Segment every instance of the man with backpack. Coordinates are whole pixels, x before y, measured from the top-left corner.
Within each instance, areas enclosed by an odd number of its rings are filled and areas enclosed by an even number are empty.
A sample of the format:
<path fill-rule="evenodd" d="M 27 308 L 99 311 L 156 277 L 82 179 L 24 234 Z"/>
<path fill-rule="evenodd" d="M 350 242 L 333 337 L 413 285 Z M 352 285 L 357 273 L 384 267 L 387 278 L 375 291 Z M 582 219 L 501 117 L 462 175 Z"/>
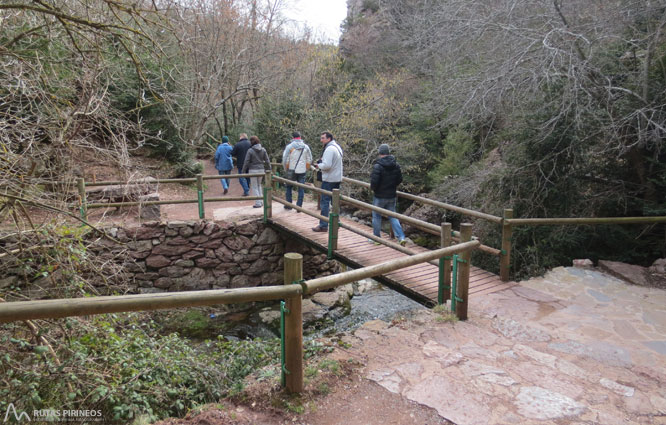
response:
<path fill-rule="evenodd" d="M 306 174 L 312 162 L 312 154 L 308 145 L 302 140 L 299 132 L 293 132 L 291 141 L 286 147 L 283 153 L 282 162 L 286 175 L 287 179 L 295 181 L 304 185 L 306 178 Z M 297 206 L 302 207 L 304 196 L 304 188 L 300 187 L 298 189 Z M 286 184 L 286 202 L 292 203 L 292 185 Z M 283 209 L 291 210 L 291 207 L 285 205 Z"/>
<path fill-rule="evenodd" d="M 403 180 L 400 166 L 397 163 L 394 156 L 390 154 L 390 150 L 388 144 L 381 144 L 378 150 L 379 158 L 374 162 L 370 180 L 370 185 L 373 192 L 374 192 L 373 201 L 374 206 L 394 212 L 396 211 L 397 187 Z M 389 221 L 396 237 L 401 245 L 405 246 L 406 242 L 405 235 L 398 219 L 394 217 L 389 217 Z M 373 211 L 372 215 L 373 235 L 380 237 L 382 221 L 381 213 Z M 369 243 L 374 241 L 369 239 Z"/>

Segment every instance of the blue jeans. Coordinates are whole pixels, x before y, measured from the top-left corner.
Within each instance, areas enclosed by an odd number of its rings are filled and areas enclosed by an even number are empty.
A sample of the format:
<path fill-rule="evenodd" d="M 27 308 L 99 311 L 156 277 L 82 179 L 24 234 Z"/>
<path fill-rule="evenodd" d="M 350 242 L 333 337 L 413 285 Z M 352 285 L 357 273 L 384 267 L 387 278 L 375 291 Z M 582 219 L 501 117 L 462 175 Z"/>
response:
<path fill-rule="evenodd" d="M 328 218 L 331 199 L 332 199 L 330 195 L 322 194 L 320 203 L 321 209 L 321 215 Z M 330 182 L 322 181 L 321 190 L 331 191 L 334 189 L 340 189 L 340 182 Z M 328 223 L 320 220 L 319 227 L 326 229 L 328 228 Z"/>
<path fill-rule="evenodd" d="M 292 202 L 292 186 L 287 183 L 285 193 L 286 201 L 290 203 Z M 297 205 L 302 207 L 304 196 L 304 192 L 305 192 L 304 188 L 299 187 L 298 190 Z M 306 179 L 306 172 L 301 174 L 295 174 L 296 179 L 295 181 L 299 183 L 304 184 Z"/>
<path fill-rule="evenodd" d="M 381 198 L 373 197 L 373 205 L 377 207 L 385 209 L 394 212 L 396 211 L 396 198 Z M 399 241 L 404 239 L 405 237 L 403 230 L 398 219 L 394 217 L 389 217 L 389 221 L 396 237 Z M 379 237 L 380 235 L 382 223 L 382 218 L 381 213 L 373 211 L 372 214 L 372 218 L 373 234 Z"/>
<path fill-rule="evenodd" d="M 244 178 L 242 177 L 238 179 L 242 187 L 244 196 L 249 194 L 249 187 L 250 183 L 248 178 Z M 242 167 L 238 167 L 238 174 L 243 174 L 242 171 Z"/>
<path fill-rule="evenodd" d="M 222 185 L 223 189 L 228 189 L 229 187 L 229 179 L 224 179 L 224 178 L 220 180 Z M 231 174 L 231 170 L 218 170 L 218 174 L 221 175 L 227 175 Z"/>

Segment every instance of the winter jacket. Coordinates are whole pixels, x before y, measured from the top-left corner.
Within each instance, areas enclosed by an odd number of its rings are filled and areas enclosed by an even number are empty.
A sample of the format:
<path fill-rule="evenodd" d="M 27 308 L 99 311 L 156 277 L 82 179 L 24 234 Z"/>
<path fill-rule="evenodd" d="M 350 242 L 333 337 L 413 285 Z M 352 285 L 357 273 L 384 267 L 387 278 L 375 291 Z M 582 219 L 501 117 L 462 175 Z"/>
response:
<path fill-rule="evenodd" d="M 342 181 L 343 172 L 342 151 L 341 147 L 333 140 L 325 144 L 321 161 L 318 165 L 318 169 L 322 171 L 322 181 L 334 183 Z"/>
<path fill-rule="evenodd" d="M 302 139 L 293 139 L 286 147 L 283 153 L 282 162 L 285 170 L 294 170 L 296 174 L 304 174 L 309 169 L 312 162 L 312 154 L 308 145 Z"/>
<path fill-rule="evenodd" d="M 233 169 L 233 161 L 231 153 L 234 148 L 228 143 L 223 143 L 218 146 L 215 155 L 215 168 L 219 171 L 227 171 Z"/>
<path fill-rule="evenodd" d="M 242 173 L 246 173 L 252 170 L 264 170 L 266 171 L 271 170 L 270 160 L 268 155 L 265 149 L 259 144 L 254 144 L 247 153 L 244 164 L 242 168 Z"/>
<path fill-rule="evenodd" d="M 391 155 L 387 155 L 378 159 L 374 162 L 370 180 L 370 184 L 376 198 L 389 199 L 397 197 L 396 190 L 397 186 L 401 183 L 403 179 L 400 166 L 396 162 L 395 157 Z"/>
<path fill-rule="evenodd" d="M 246 155 L 248 151 L 251 147 L 250 141 L 246 138 L 242 139 L 234 145 L 231 154 L 234 157 L 236 157 L 237 161 L 236 163 L 239 168 L 241 168 L 245 162 Z"/>

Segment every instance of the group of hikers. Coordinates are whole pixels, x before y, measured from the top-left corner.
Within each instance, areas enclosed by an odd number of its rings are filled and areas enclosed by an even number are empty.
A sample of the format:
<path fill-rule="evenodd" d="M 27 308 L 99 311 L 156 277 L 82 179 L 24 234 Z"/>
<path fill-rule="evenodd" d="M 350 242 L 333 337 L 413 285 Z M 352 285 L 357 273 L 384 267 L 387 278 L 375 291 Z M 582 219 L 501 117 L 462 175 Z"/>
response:
<path fill-rule="evenodd" d="M 321 189 L 329 192 L 340 187 L 343 175 L 343 151 L 330 132 L 321 133 L 320 138 L 323 148 L 321 156 L 314 164 L 311 149 L 302 138 L 299 132 L 293 132 L 291 140 L 284 150 L 282 156 L 282 164 L 287 179 L 304 185 L 308 169 L 312 169 L 321 185 Z M 229 142 L 228 136 L 224 136 L 215 153 L 215 165 L 220 175 L 229 175 L 234 166 L 233 159 L 235 157 L 239 174 L 261 174 L 271 169 L 270 159 L 257 136 L 251 136 L 248 141 L 247 134 L 241 133 L 238 141 L 233 147 Z M 374 161 L 370 179 L 374 206 L 391 211 L 396 212 L 397 187 L 403 180 L 401 169 L 387 144 L 381 144 L 378 149 L 378 158 Z M 238 178 L 243 189 L 243 196 L 262 197 L 261 176 L 246 178 Z M 393 217 L 388 218 L 395 236 L 401 245 L 406 245 L 406 239 L 399 220 Z M 382 213 L 372 210 L 372 224 L 374 236 L 381 237 Z M 322 193 L 320 203 L 321 215 L 328 218 L 332 196 Z M 302 207 L 304 198 L 304 187 L 298 186 L 296 206 Z M 321 220 L 319 224 L 311 230 L 315 232 L 328 232 L 328 222 Z M 285 196 L 288 203 L 292 204 L 292 185 L 287 184 Z M 221 182 L 225 194 L 229 193 L 229 180 L 222 177 Z M 262 199 L 255 199 L 254 209 L 263 206 Z M 285 205 L 285 210 L 291 210 L 291 206 Z M 371 243 L 380 243 L 368 238 Z"/>

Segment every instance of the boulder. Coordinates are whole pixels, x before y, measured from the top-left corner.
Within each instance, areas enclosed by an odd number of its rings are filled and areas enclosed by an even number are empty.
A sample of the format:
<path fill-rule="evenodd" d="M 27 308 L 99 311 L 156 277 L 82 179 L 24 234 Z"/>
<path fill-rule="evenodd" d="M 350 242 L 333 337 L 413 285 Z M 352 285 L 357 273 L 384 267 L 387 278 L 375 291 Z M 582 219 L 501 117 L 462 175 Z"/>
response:
<path fill-rule="evenodd" d="M 139 207 L 139 217 L 142 219 L 153 220 L 161 218 L 161 212 L 160 205 L 151 204 L 149 205 L 145 205 L 142 203 L 146 202 L 159 201 L 160 199 L 158 192 L 154 192 L 145 195 L 141 195 L 138 197 Z"/>
<path fill-rule="evenodd" d="M 277 244 L 276 243 L 280 242 L 280 237 L 278 233 L 269 227 L 265 228 L 256 241 L 257 244 L 260 245 Z"/>
<path fill-rule="evenodd" d="M 646 268 L 636 265 L 632 265 L 620 262 L 601 260 L 599 260 L 598 265 L 599 268 L 611 275 L 632 284 L 642 286 L 649 286 L 649 276 Z"/>
<path fill-rule="evenodd" d="M 594 267 L 594 266 L 593 262 L 589 259 L 574 259 L 573 261 L 573 265 L 574 267 L 583 268 L 589 268 Z"/>

